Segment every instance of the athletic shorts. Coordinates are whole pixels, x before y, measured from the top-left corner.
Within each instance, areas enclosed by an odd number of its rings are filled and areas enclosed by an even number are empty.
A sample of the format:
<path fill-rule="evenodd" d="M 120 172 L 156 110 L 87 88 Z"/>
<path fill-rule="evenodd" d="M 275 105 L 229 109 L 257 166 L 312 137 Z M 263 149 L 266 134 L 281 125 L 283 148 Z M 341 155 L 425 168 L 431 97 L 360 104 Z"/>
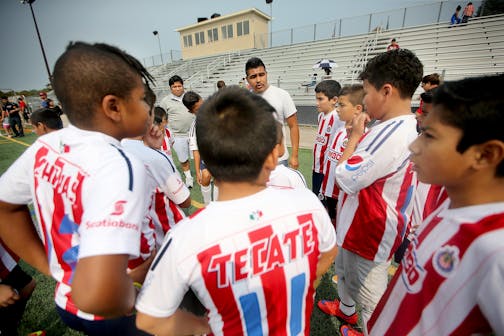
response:
<path fill-rule="evenodd" d="M 335 262 L 335 272 L 338 276 L 338 284 L 343 282 L 348 293 L 356 303 L 360 304 L 364 309 L 372 312 L 376 306 L 386 289 L 388 282 L 388 269 L 390 265 L 390 261 L 382 263 L 378 263 L 365 259 L 358 255 L 345 249 L 340 247 Z"/>
<path fill-rule="evenodd" d="M 189 160 L 190 155 L 189 150 L 189 137 L 187 136 L 174 136 L 174 142 L 172 147 L 175 152 L 176 152 L 179 162 L 183 163 Z"/>

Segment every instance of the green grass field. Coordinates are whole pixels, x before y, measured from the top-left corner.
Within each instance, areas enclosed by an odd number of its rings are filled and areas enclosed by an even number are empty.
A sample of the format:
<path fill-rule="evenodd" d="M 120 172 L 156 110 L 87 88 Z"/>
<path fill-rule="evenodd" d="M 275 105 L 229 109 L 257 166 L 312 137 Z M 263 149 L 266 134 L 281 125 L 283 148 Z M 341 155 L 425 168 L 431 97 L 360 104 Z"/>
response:
<path fill-rule="evenodd" d="M 28 273 L 35 278 L 37 282 L 37 286 L 28 304 L 20 326 L 18 330 L 18 335 L 26 335 L 31 332 L 41 330 L 45 330 L 48 336 L 57 335 L 83 335 L 66 327 L 60 320 L 55 310 L 55 305 L 53 300 L 55 281 L 43 275 L 38 272 L 25 263 L 21 262 L 21 267 Z M 4 137 L 0 137 L 0 174 L 2 174 L 29 145 L 35 141 L 36 136 L 28 131 L 24 138 L 8 139 Z M 336 318 L 327 316 L 315 307 L 312 314 L 311 335 L 333 335 L 338 333 L 339 323 Z M 323 278 L 321 283 L 317 291 L 315 302 L 321 299 L 328 298 L 333 298 L 337 296 L 336 288 L 333 284 L 331 280 L 333 273 L 332 268 Z M 311 160 L 312 155 L 311 150 L 305 149 L 301 149 L 299 155 L 300 169 L 311 189 Z M 203 201 L 198 186 L 194 187 L 191 192 L 192 199 L 200 203 Z M 188 213 L 194 212 L 197 208 L 193 206 L 189 209 Z"/>

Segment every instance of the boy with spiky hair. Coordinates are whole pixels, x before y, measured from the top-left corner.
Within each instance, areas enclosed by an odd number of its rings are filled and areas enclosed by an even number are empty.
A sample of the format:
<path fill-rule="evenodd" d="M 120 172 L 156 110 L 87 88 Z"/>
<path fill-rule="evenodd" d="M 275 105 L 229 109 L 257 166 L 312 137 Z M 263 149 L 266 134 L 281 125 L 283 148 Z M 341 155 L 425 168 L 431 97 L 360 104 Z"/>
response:
<path fill-rule="evenodd" d="M 335 233 L 325 210 L 315 195 L 305 188 L 292 189 L 265 187 L 270 173 L 276 167 L 278 159 L 277 140 L 277 122 L 273 115 L 274 109 L 262 98 L 240 87 L 229 87 L 219 91 L 204 103 L 197 116 L 196 128 L 200 153 L 212 175 L 219 183 L 219 199 L 178 225 L 172 230 L 153 263 L 137 302 L 137 326 L 153 334 L 196 334 L 207 333 L 236 335 L 246 333 L 256 335 L 307 334 L 310 329 L 310 320 L 314 296 L 314 283 L 328 268 L 336 253 Z M 190 287 L 209 312 L 208 316 L 211 329 L 194 330 L 195 325 L 184 322 L 190 315 L 177 309 L 184 294 Z"/>
<path fill-rule="evenodd" d="M 70 44 L 54 66 L 54 90 L 72 125 L 39 138 L 7 171 L 0 179 L 0 234 L 6 245 L 23 259 L 44 273 L 53 275 L 57 282 L 55 297 L 57 311 L 64 322 L 70 327 L 90 335 L 116 334 L 127 335 L 139 335 L 131 315 L 136 295 L 133 281 L 142 282 L 148 267 L 144 267 L 131 274 L 127 273 L 128 259 L 139 255 L 141 222 L 147 212 L 148 202 L 145 171 L 142 163 L 124 152 L 120 145 L 120 139 L 146 134 L 152 136 L 148 128 L 150 124 L 150 109 L 146 99 L 148 84 L 153 78 L 136 59 L 116 47 L 101 43 L 95 44 L 76 42 Z M 32 201 L 34 206 L 42 242 L 31 220 L 27 205 Z"/>
<path fill-rule="evenodd" d="M 362 113 L 353 120 L 347 144 L 336 170 L 336 181 L 340 190 L 338 199 L 337 224 L 336 229 L 338 244 L 341 248 L 335 263 L 335 271 L 338 276 L 338 293 L 340 300 L 319 302 L 319 307 L 325 312 L 338 317 L 349 324 L 357 324 L 356 303 L 361 306 L 362 320 L 367 321 L 386 288 L 388 279 L 387 272 L 393 254 L 402 241 L 410 218 L 413 205 L 411 201 L 416 185 L 416 177 L 411 168 L 408 145 L 417 137 L 415 116 L 411 111 L 411 98 L 422 78 L 423 66 L 417 57 L 408 49 L 398 49 L 378 55 L 369 61 L 360 75 L 365 93 L 364 102 L 367 113 Z M 380 121 L 366 132 L 366 125 L 372 118 Z"/>
<path fill-rule="evenodd" d="M 459 334 L 502 334 L 504 327 L 504 301 L 502 288 L 504 263 L 504 125 L 504 100 L 500 91 L 504 83 L 504 74 L 494 76 L 469 78 L 441 85 L 433 98 L 433 109 L 424 121 L 421 134 L 410 146 L 414 168 L 421 182 L 445 186 L 449 197 L 434 213 L 425 220 L 410 246 L 400 266 L 367 326 L 372 335 Z"/>

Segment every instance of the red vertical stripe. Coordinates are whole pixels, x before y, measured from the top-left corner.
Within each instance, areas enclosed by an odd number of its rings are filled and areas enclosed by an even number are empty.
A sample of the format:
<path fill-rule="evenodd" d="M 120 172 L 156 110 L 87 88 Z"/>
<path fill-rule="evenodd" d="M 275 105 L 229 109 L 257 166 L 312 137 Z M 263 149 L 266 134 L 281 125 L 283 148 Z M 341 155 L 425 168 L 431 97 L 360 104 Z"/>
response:
<path fill-rule="evenodd" d="M 261 278 L 266 305 L 269 334 L 281 336 L 286 334 L 286 319 L 288 306 L 287 293 L 287 288 L 285 278 L 285 273 L 283 268 L 276 266 L 275 268 L 261 275 Z M 266 226 L 257 230 L 248 233 L 251 244 L 255 243 L 262 240 L 269 240 L 272 235 L 274 234 L 271 226 Z M 266 263 L 267 259 L 268 250 L 266 249 L 258 255 L 262 262 Z"/>
<path fill-rule="evenodd" d="M 307 292 L 305 302 L 305 314 L 304 318 L 305 324 L 305 335 L 309 336 L 310 332 L 310 328 L 308 326 L 310 323 L 311 316 L 314 304 L 314 291 L 313 284 L 316 278 L 316 270 L 320 255 L 319 244 L 319 234 L 316 226 L 313 222 L 313 217 L 311 213 L 303 215 L 297 217 L 299 225 L 302 225 L 308 222 L 312 222 L 312 232 L 314 240 L 314 244 L 313 251 L 308 257 L 310 273 L 305 276 L 308 282 L 307 287 Z"/>
<path fill-rule="evenodd" d="M 231 286 L 227 286 L 220 288 L 218 286 L 218 276 L 217 272 L 208 272 L 212 257 L 220 254 L 222 252 L 218 244 L 198 254 L 197 258 L 201 266 L 202 274 L 206 287 L 219 314 L 221 315 L 223 323 L 222 335 L 230 335 L 235 336 L 243 335 L 243 331 L 241 323 L 240 312 L 236 303 L 233 291 Z"/>

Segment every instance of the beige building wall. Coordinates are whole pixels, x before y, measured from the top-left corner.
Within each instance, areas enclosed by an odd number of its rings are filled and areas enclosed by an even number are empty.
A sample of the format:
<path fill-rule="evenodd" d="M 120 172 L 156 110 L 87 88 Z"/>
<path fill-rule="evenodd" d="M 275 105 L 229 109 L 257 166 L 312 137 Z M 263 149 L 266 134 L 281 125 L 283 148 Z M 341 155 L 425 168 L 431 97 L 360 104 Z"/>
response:
<path fill-rule="evenodd" d="M 213 55 L 255 48 L 261 49 L 269 46 L 268 37 L 268 24 L 271 18 L 255 8 L 250 9 L 211 19 L 175 30 L 180 33 L 180 41 L 183 59 L 188 59 Z"/>

